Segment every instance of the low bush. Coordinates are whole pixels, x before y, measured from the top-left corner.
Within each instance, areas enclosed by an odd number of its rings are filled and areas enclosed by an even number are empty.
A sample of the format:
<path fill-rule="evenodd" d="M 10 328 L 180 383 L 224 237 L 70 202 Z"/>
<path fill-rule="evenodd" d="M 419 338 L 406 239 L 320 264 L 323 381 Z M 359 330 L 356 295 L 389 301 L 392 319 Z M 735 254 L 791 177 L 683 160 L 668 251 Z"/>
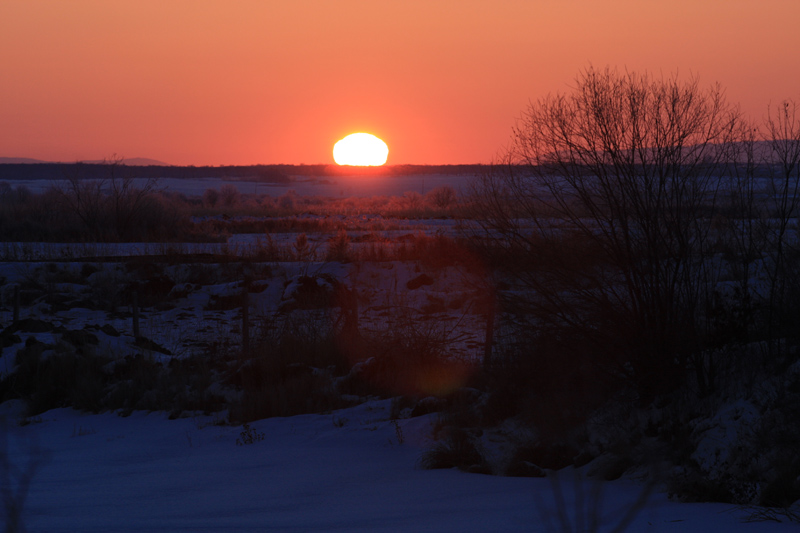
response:
<path fill-rule="evenodd" d="M 326 260 L 329 261 L 348 262 L 350 259 L 350 239 L 344 229 L 340 229 L 328 242 L 328 249 L 326 255 Z"/>
<path fill-rule="evenodd" d="M 624 389 L 625 383 L 613 375 L 609 368 L 607 355 L 597 353 L 584 343 L 579 334 L 566 328 L 559 332 L 548 331 L 523 323 L 510 325 L 500 334 L 487 375 L 487 388 L 490 396 L 484 411 L 485 423 L 498 423 L 508 417 L 519 417 L 542 434 L 544 439 L 554 441 L 568 437 L 584 425 L 591 413 L 602 406 L 616 393 Z"/>
<path fill-rule="evenodd" d="M 250 350 L 228 379 L 229 383 L 241 391 L 240 398 L 230 406 L 230 420 L 237 423 L 277 416 L 286 416 L 314 412 L 325 412 L 352 405 L 348 400 L 343 399 L 334 385 L 334 379 L 345 374 L 348 370 L 345 359 L 339 350 L 325 312 L 311 311 L 294 311 L 265 321 L 258 332 Z"/>
<path fill-rule="evenodd" d="M 12 398 L 23 398 L 26 402 L 29 416 L 34 416 L 50 409 L 69 406 L 96 413 L 103 409 L 103 393 L 107 379 L 102 367 L 110 360 L 95 355 L 91 352 L 78 352 L 69 344 L 48 345 L 29 338 L 25 347 L 18 352 L 16 358 L 16 371 L 0 381 L 0 397 L 3 401 Z"/>
<path fill-rule="evenodd" d="M 0 380 L 0 402 L 17 397 L 26 401 L 28 416 L 33 416 L 54 408 L 69 407 L 94 413 L 109 410 L 165 410 L 178 417 L 184 411 L 214 412 L 222 409 L 227 401 L 218 394 L 210 392 L 218 374 L 225 368 L 224 363 L 215 369 L 208 358 L 196 356 L 183 359 L 173 359 L 168 366 L 139 354 L 114 360 L 95 351 L 91 343 L 84 343 L 87 334 L 81 332 L 66 332 L 59 343 L 51 345 L 31 340 L 17 353 L 14 372 Z"/>
<path fill-rule="evenodd" d="M 236 441 L 237 446 L 242 446 L 256 443 L 261 441 L 265 438 L 265 434 L 254 429 L 248 423 L 244 423 L 239 437 Z"/>
<path fill-rule="evenodd" d="M 446 436 L 442 441 L 437 443 L 423 453 L 418 462 L 419 467 L 425 469 L 439 469 L 456 468 L 469 472 L 490 474 L 491 469 L 476 439 L 463 429 L 455 428 L 450 428 Z"/>

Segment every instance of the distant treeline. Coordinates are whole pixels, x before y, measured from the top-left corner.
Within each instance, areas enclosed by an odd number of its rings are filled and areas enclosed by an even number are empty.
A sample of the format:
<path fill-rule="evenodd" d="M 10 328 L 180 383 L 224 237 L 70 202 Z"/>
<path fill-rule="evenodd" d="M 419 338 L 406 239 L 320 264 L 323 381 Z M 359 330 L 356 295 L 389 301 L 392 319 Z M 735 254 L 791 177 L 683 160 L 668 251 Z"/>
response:
<path fill-rule="evenodd" d="M 117 164 L 77 163 L 0 164 L 0 180 L 39 180 L 48 179 L 55 180 L 79 178 L 84 179 L 107 179 L 111 171 L 124 172 L 125 175 L 140 178 L 211 178 L 241 180 L 275 183 L 289 183 L 293 176 L 322 176 L 352 174 L 381 175 L 411 175 L 428 174 L 473 175 L 483 172 L 486 166 L 477 164 L 463 165 L 392 165 L 380 167 L 355 167 L 332 165 L 259 165 L 237 166 L 129 166 Z"/>

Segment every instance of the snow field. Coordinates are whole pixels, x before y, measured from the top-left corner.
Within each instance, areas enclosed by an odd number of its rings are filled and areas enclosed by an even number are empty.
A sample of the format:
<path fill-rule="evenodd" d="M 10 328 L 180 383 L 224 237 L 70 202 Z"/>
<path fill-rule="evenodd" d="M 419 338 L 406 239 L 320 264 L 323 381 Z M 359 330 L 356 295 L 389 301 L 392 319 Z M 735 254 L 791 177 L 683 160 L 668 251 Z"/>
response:
<path fill-rule="evenodd" d="M 264 439 L 247 445 L 235 444 L 243 428 L 214 425 L 214 416 L 168 420 L 164 414 L 136 412 L 125 419 L 113 413 L 86 415 L 67 409 L 48 411 L 23 428 L 15 424 L 14 402 L 7 402 L 1 411 L 10 419 L 7 428 L 11 464 L 25 464 L 38 448 L 43 461 L 32 483 L 22 519 L 29 532 L 244 531 L 429 531 L 433 532 L 496 531 L 549 531 L 558 524 L 550 480 L 538 478 L 514 478 L 469 474 L 454 470 L 421 471 L 415 464 L 430 440 L 430 427 L 435 415 L 399 420 L 404 442 L 389 419 L 390 400 L 374 401 L 336 413 L 267 419 L 253 423 L 250 429 Z M 797 525 L 769 522 L 743 523 L 744 512 L 722 504 L 677 504 L 657 492 L 631 525 L 629 531 L 678 532 L 741 531 L 754 532 L 795 531 Z M 620 480 L 602 485 L 603 512 L 616 522 L 642 489 L 636 482 Z M 567 469 L 561 475 L 568 516 L 574 521 L 574 486 Z M 576 485 L 587 494 L 592 482 Z M 610 531 L 610 523 L 599 530 Z"/>

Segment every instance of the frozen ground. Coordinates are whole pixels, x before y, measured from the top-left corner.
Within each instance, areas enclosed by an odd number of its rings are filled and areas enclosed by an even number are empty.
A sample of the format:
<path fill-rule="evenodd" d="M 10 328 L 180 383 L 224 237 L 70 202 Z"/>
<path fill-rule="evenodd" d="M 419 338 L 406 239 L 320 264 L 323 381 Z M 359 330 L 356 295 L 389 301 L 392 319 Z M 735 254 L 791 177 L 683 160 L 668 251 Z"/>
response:
<path fill-rule="evenodd" d="M 33 242 L 0 242 L 0 257 L 14 261 L 59 261 L 80 258 L 145 256 L 171 256 L 193 254 L 226 254 L 232 256 L 248 256 L 256 253 L 267 244 L 268 237 L 274 245 L 289 246 L 297 239 L 298 232 L 271 232 L 267 234 L 242 233 L 230 235 L 225 243 L 151 243 L 143 242 L 121 243 L 55 243 Z M 377 242 L 386 247 L 396 246 L 405 239 L 416 234 L 456 236 L 461 232 L 460 222 L 452 219 L 408 219 L 386 218 L 379 215 L 327 216 L 305 214 L 290 218 L 298 220 L 316 220 L 323 221 L 329 219 L 350 228 L 346 233 L 351 240 L 350 246 L 352 250 Z M 328 230 L 307 233 L 309 244 L 317 256 L 324 257 L 329 240 L 335 235 Z M 233 217 L 247 220 L 254 217 Z"/>
<path fill-rule="evenodd" d="M 433 269 L 421 268 L 414 262 L 393 261 L 378 263 L 307 263 L 291 262 L 251 265 L 256 273 L 249 296 L 251 326 L 256 329 L 263 319 L 274 317 L 291 296 L 292 281 L 302 276 L 330 275 L 358 293 L 360 326 L 364 331 L 383 330 L 406 317 L 422 328 L 437 328 L 444 337 L 452 340 L 449 347 L 451 355 L 463 358 L 475 357 L 482 353 L 481 337 L 485 326 L 481 313 L 478 278 L 452 267 Z M 0 263 L 0 325 L 10 324 L 12 317 L 12 286 L 37 287 L 21 291 L 31 301 L 21 306 L 20 317 L 45 321 L 56 328 L 91 331 L 98 339 L 98 351 L 120 358 L 139 351 L 132 333 L 132 312 L 127 302 L 110 311 L 108 304 L 135 277 L 120 263 L 98 263 L 96 272 L 86 277 L 80 275 L 82 263 Z M 209 342 L 227 342 L 237 347 L 241 341 L 241 275 L 236 275 L 211 281 L 212 273 L 225 270 L 221 265 L 160 265 L 157 271 L 171 280 L 162 289 L 160 304 L 141 308 L 140 314 L 141 334 L 167 349 L 176 357 L 206 350 Z M 31 336 L 49 344 L 55 344 L 60 334 L 53 331 L 35 332 L 24 330 L 0 352 L 0 377 L 11 369 L 16 353 Z M 205 283 L 186 283 L 197 276 L 197 269 L 209 275 Z M 408 289 L 409 282 L 423 275 L 430 279 L 412 289 Z M 107 334 L 98 327 L 111 325 L 120 335 Z M 73 280 L 68 284 L 56 280 Z M 63 303 L 54 306 L 55 299 Z"/>
<path fill-rule="evenodd" d="M 252 425 L 253 444 L 236 445 L 243 428 L 214 425 L 214 418 L 204 417 L 167 420 L 163 413 L 135 413 L 125 419 L 114 414 L 86 415 L 67 409 L 48 411 L 23 428 L 16 424 L 16 402 L 5 402 L 0 410 L 8 419 L 6 431 L 11 465 L 24 466 L 32 459 L 40 461 L 24 507 L 23 521 L 29 532 L 240 531 L 556 531 L 552 485 L 547 479 L 499 477 L 465 473 L 455 470 L 420 470 L 415 464 L 429 441 L 431 416 L 399 420 L 399 432 L 388 418 L 389 401 L 374 401 L 330 415 L 308 415 L 259 421 Z M 769 532 L 796 531 L 797 524 L 767 522 L 745 523 L 746 511 L 720 504 L 679 504 L 657 492 L 631 525 L 630 531 L 665 532 Z M 629 480 L 603 484 L 602 531 L 609 531 L 640 493 L 640 486 Z M 572 484 L 564 481 L 566 499 L 573 499 Z M 574 519 L 573 505 L 568 502 L 567 514 Z"/>
<path fill-rule="evenodd" d="M 244 194 L 265 194 L 271 196 L 281 196 L 291 190 L 302 196 L 344 197 L 400 196 L 411 190 L 422 194 L 438 186 L 449 185 L 458 190 L 464 189 L 471 176 L 464 175 L 450 175 L 424 174 L 422 175 L 376 176 L 329 176 L 320 178 L 297 176 L 293 182 L 285 184 L 226 180 L 219 178 L 162 178 L 158 180 L 159 188 L 188 195 L 201 196 L 206 189 L 213 188 L 219 189 L 222 185 L 231 184 Z M 50 180 L 4 180 L 13 187 L 23 185 L 35 193 L 43 192 L 55 183 Z M 141 184 L 147 180 L 141 179 Z"/>
<path fill-rule="evenodd" d="M 67 409 L 51 410 L 31 419 L 21 419 L 22 406 L 16 400 L 0 404 L 0 490 L 19 494 L 17 471 L 37 461 L 22 519 L 28 531 L 560 531 L 551 480 L 489 476 L 450 470 L 424 471 L 416 465 L 423 451 L 433 443 L 431 428 L 435 415 L 390 421 L 388 401 L 374 401 L 330 414 L 261 420 L 251 425 L 251 444 L 237 445 L 244 428 L 219 425 L 225 414 L 168 420 L 166 414 L 136 412 L 125 418 L 113 413 L 90 415 Z M 273 313 L 289 298 L 299 275 L 329 273 L 359 293 L 361 328 L 378 329 L 391 324 L 394 309 L 428 309 L 412 315 L 419 324 L 441 325 L 454 333 L 473 333 L 450 347 L 453 356 L 480 357 L 482 325 L 477 282 L 454 268 L 431 269 L 415 262 L 388 262 L 371 265 L 330 263 L 315 265 L 289 262 L 262 266 L 265 272 L 250 295 L 251 319 Z M 96 264 L 98 270 L 84 277 L 81 264 L 0 263 L 0 275 L 10 288 L 12 283 L 36 285 L 20 314 L 72 330 L 89 329 L 99 338 L 100 350 L 121 357 L 141 349 L 134 344 L 126 304 L 113 313 L 101 305 L 86 308 L 107 288 L 127 280 L 120 264 Z M 187 283 L 194 276 L 187 265 L 170 265 L 162 270 L 176 284 L 162 303 L 142 310 L 142 333 L 179 356 L 203 346 L 198 343 L 228 335 L 235 344 L 242 313 L 238 305 L 214 307 L 209 303 L 242 294 L 237 276 L 229 280 L 207 273 L 215 281 Z M 629 531 L 677 532 L 740 531 L 797 531 L 797 523 L 745 522 L 749 512 L 730 505 L 673 503 L 660 488 L 630 526 Z M 630 478 L 603 484 L 602 531 L 610 531 L 640 494 L 643 487 Z M 574 521 L 576 493 L 587 497 L 595 486 L 587 480 L 574 488 L 571 469 L 561 472 L 568 519 Z M 15 353 L 30 336 L 54 344 L 63 333 L 49 331 L 22 335 L 2 351 L 0 374 L 8 371 Z M 408 284 L 424 273 L 432 279 L 410 290 Z M 0 321 L 11 320 L 6 290 Z M 112 337 L 96 327 L 110 325 L 121 334 Z M 714 441 L 722 439 L 716 428 L 707 435 Z M 705 456 L 716 456 L 713 441 Z"/>

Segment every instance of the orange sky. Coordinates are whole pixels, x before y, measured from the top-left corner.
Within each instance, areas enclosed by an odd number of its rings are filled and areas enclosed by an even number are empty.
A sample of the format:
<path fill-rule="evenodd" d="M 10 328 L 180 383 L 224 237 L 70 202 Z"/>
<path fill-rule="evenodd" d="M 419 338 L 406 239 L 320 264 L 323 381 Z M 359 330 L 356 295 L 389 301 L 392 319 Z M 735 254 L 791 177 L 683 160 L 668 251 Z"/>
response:
<path fill-rule="evenodd" d="M 721 82 L 729 97 L 752 116 L 762 117 L 768 104 L 786 98 L 800 99 L 800 0 L 217 0 L 0 0 L 0 156 L 69 161 L 112 156 L 148 157 L 174 164 L 332 163 L 332 144 L 348 133 L 365 130 L 384 139 L 390 147 L 389 164 L 488 163 L 506 145 L 514 122 L 531 99 L 568 88 L 579 71 L 589 65 L 700 75 L 701 83 Z"/>

